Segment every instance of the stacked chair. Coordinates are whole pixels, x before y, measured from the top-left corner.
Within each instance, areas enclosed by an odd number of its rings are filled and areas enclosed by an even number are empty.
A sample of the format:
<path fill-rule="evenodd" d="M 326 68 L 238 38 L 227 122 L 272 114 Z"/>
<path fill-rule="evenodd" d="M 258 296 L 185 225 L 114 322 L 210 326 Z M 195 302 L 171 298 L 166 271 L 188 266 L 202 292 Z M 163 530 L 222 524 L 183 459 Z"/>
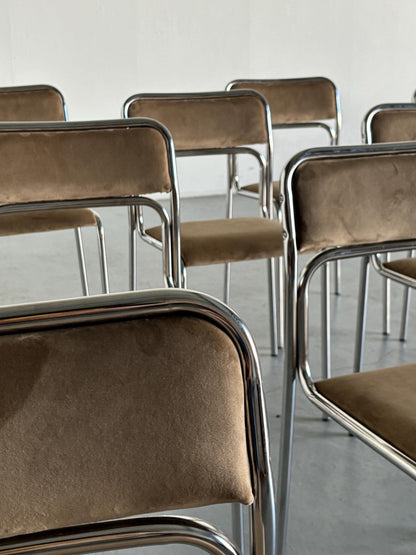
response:
<path fill-rule="evenodd" d="M 415 408 L 416 402 L 416 364 L 359 373 L 354 373 L 319 381 L 315 381 L 308 354 L 308 295 L 311 278 L 320 267 L 330 261 L 355 257 L 369 258 L 380 253 L 395 252 L 413 248 L 416 243 L 414 172 L 416 161 L 416 143 L 394 143 L 394 144 L 316 149 L 298 154 L 286 167 L 282 177 L 285 193 L 287 287 L 286 294 L 287 309 L 286 350 L 279 470 L 277 489 L 277 527 L 278 555 L 284 554 L 288 507 L 296 377 L 298 377 L 308 398 L 320 409 L 412 477 L 416 478 Z M 304 267 L 298 279 L 298 253 L 318 252 Z"/>
<path fill-rule="evenodd" d="M 267 103 L 262 96 L 252 90 L 209 93 L 179 94 L 138 94 L 131 97 L 124 104 L 123 113 L 125 117 L 151 117 L 163 123 L 172 134 L 177 157 L 224 155 L 238 156 L 243 155 L 253 156 L 258 163 L 261 182 L 259 200 L 261 216 L 256 217 L 182 222 L 180 226 L 182 283 L 186 284 L 186 267 L 260 259 L 268 259 L 271 334 L 272 354 L 278 354 L 277 329 L 275 258 L 282 257 L 282 228 L 280 222 L 272 218 L 271 193 L 271 168 L 272 144 L 270 114 Z M 146 228 L 141 211 L 136 209 L 136 225 L 131 228 L 131 234 L 136 234 L 135 227 L 142 238 L 159 248 L 163 245 L 161 227 Z M 251 145 L 261 145 L 266 149 L 264 155 Z M 131 253 L 132 267 L 135 263 L 134 246 Z"/>
<path fill-rule="evenodd" d="M 270 107 L 272 126 L 273 130 L 288 129 L 293 130 L 313 128 L 322 129 L 328 136 L 330 145 L 338 145 L 341 126 L 341 114 L 339 94 L 335 85 L 330 79 L 323 77 L 310 77 L 306 78 L 274 79 L 239 79 L 231 82 L 226 86 L 227 90 L 254 89 L 265 97 Z M 322 270 L 322 327 L 324 340 L 322 344 L 322 363 L 324 376 L 329 377 L 331 364 L 330 343 L 330 302 L 329 269 L 325 267 Z M 245 196 L 257 198 L 259 193 L 259 185 L 255 183 L 243 187 L 239 185 L 238 180 L 230 180 L 229 198 L 229 217 L 232 213 L 232 195 L 234 190 Z M 282 198 L 281 186 L 278 181 L 273 181 L 273 199 L 276 211 L 279 217 Z M 335 291 L 338 295 L 340 291 L 340 265 L 337 261 L 335 276 Z M 283 299 L 283 270 L 282 259 L 280 259 L 279 272 L 279 280 L 281 291 L 279 297 Z M 283 303 L 280 302 L 280 321 L 283 322 Z M 278 342 L 283 345 L 283 333 Z M 226 279 L 229 283 L 229 267 Z M 279 330 L 283 330 L 282 323 Z"/>
<path fill-rule="evenodd" d="M 411 103 L 403 104 L 379 104 L 368 111 L 364 119 L 362 129 L 364 142 L 368 144 L 410 141 L 416 140 L 416 105 Z M 383 284 L 383 333 L 390 334 L 390 283 L 389 278 L 407 285 L 407 278 L 410 278 L 410 286 L 413 279 L 416 275 L 416 262 L 409 251 L 409 257 L 390 260 L 389 252 L 383 258 L 376 256 L 371 258 L 374 268 L 384 277 Z M 356 371 L 360 371 L 362 365 L 368 283 L 368 261 L 365 257 L 362 263 L 359 302 L 359 308 L 354 366 Z M 405 286 L 401 322 L 400 337 L 401 341 L 406 341 L 410 296 L 409 286 Z"/>
<path fill-rule="evenodd" d="M 104 233 L 104 229 L 99 215 L 89 208 L 74 208 L 72 209 L 19 213 L 5 215 L 0 218 L 0 236 L 6 236 L 30 233 L 35 233 L 70 229 L 74 230 L 81 277 L 82 291 L 84 295 L 89 295 L 89 290 L 81 232 L 81 228 L 95 225 L 97 232 L 100 261 L 102 287 L 103 293 L 108 293 L 109 289 Z M 0 122 L 25 121 L 62 121 L 67 120 L 67 110 L 63 95 L 55 88 L 48 85 L 32 85 L 0 88 Z M 16 190 L 16 201 L 18 198 L 19 192 Z"/>

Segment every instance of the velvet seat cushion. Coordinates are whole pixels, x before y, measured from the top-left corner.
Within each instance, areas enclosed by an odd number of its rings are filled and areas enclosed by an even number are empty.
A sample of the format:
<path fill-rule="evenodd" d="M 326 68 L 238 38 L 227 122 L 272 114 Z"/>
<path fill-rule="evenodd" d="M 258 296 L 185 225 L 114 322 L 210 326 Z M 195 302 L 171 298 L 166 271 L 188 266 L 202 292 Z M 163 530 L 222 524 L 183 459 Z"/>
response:
<path fill-rule="evenodd" d="M 0 537 L 159 511 L 233 501 L 250 504 L 253 500 L 245 422 L 244 388 L 239 354 L 230 338 L 213 324 L 195 316 L 172 315 L 11 334 L 0 336 L 0 448 L 1 456 Z"/>
<path fill-rule="evenodd" d="M 416 364 L 365 372 L 333 378 L 315 383 L 317 390 L 337 406 L 385 440 L 416 461 Z"/>
<path fill-rule="evenodd" d="M 67 209 L 63 210 L 58 210 L 39 212 L 28 212 L 16 214 L 0 214 L 0 236 L 7 236 L 23 234 L 72 229 L 79 227 L 93 226 L 96 225 L 96 219 L 93 211 L 88 209 Z"/>
<path fill-rule="evenodd" d="M 408 258 L 400 259 L 387 262 L 382 264 L 387 268 L 393 271 L 406 276 L 416 279 L 416 259 L 411 257 Z"/>
<path fill-rule="evenodd" d="M 259 217 L 185 222 L 181 224 L 181 253 L 183 262 L 186 267 L 250 260 L 279 257 L 283 255 L 283 240 L 281 224 L 277 221 Z M 146 230 L 148 234 L 160 241 L 162 237 L 160 226 Z"/>
<path fill-rule="evenodd" d="M 274 181 L 273 184 L 273 199 L 277 201 L 279 200 L 280 190 L 280 185 L 279 181 Z M 254 183 L 256 184 L 252 184 L 242 187 L 243 190 L 246 190 L 255 193 L 259 194 L 259 183 Z"/>

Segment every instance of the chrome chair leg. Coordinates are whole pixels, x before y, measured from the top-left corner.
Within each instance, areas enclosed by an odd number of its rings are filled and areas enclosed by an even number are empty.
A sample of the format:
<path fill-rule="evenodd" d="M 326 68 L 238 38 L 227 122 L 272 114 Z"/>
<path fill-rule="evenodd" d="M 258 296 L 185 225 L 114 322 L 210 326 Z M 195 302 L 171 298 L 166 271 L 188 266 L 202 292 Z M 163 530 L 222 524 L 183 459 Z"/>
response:
<path fill-rule="evenodd" d="M 268 259 L 268 271 L 269 301 L 270 319 L 271 341 L 271 352 L 272 356 L 278 356 L 278 341 L 277 318 L 277 310 L 276 287 L 276 259 L 275 258 L 271 259 Z"/>
<path fill-rule="evenodd" d="M 370 258 L 367 256 L 363 257 L 361 262 L 360 281 L 358 299 L 357 321 L 356 328 L 355 348 L 353 368 L 353 372 L 360 372 L 362 367 L 363 351 L 365 331 L 367 304 L 369 266 Z"/>
<path fill-rule="evenodd" d="M 82 291 L 84 296 L 89 296 L 89 290 L 86 269 L 85 258 L 82 239 L 81 231 L 82 230 L 78 227 L 74 229 L 78 257 L 81 279 Z"/>
<path fill-rule="evenodd" d="M 224 286 L 224 291 L 223 298 L 224 304 L 229 305 L 230 301 L 230 292 L 231 270 L 231 266 L 230 262 L 225 264 Z"/>
<path fill-rule="evenodd" d="M 232 535 L 233 539 L 237 546 L 239 546 L 241 555 L 244 555 L 244 523 L 243 506 L 238 503 L 232 503 Z"/>
<path fill-rule="evenodd" d="M 128 207 L 129 223 L 129 288 L 132 292 L 137 289 L 137 231 L 136 227 L 137 219 L 137 214 L 136 209 L 133 205 Z"/>
<path fill-rule="evenodd" d="M 382 314 L 383 321 L 382 325 L 383 329 L 383 335 L 390 335 L 390 322 L 391 300 L 391 283 L 389 279 L 383 278 L 382 286 L 383 308 L 383 316 Z M 387 253 L 384 258 L 384 261 L 387 262 L 391 259 L 390 253 Z"/>
<path fill-rule="evenodd" d="M 407 339 L 408 320 L 410 303 L 410 288 L 405 286 L 404 290 L 402 310 L 401 320 L 400 337 L 400 341 L 405 342 Z"/>
<path fill-rule="evenodd" d="M 336 259 L 335 263 L 334 282 L 334 291 L 335 295 L 341 295 L 341 261 Z"/>
<path fill-rule="evenodd" d="M 105 294 L 109 293 L 109 287 L 108 268 L 106 252 L 105 239 L 104 228 L 101 219 L 97 213 L 95 216 L 97 227 L 97 233 L 100 263 L 101 278 L 102 290 Z"/>
<path fill-rule="evenodd" d="M 279 315 L 278 338 L 278 347 L 283 348 L 284 346 L 284 336 L 285 323 L 284 319 L 285 309 L 284 301 L 285 303 L 284 294 L 285 287 L 284 280 L 285 280 L 284 263 L 283 257 L 279 257 L 278 262 L 278 281 L 277 285 L 278 295 L 278 309 Z"/>
<path fill-rule="evenodd" d="M 330 332 L 330 277 L 329 264 L 325 264 L 321 270 L 321 309 L 322 343 L 321 351 L 322 357 L 322 363 L 323 379 L 327 379 L 331 377 L 331 371 Z"/>

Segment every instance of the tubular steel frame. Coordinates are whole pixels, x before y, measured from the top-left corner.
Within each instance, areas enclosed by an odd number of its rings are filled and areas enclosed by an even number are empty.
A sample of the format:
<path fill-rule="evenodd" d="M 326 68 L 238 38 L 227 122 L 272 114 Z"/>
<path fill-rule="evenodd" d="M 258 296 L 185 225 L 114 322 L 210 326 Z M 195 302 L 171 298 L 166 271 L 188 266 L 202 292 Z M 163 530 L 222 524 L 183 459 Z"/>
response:
<path fill-rule="evenodd" d="M 280 449 L 276 501 L 277 523 L 277 555 L 285 555 L 292 451 L 296 379 L 297 375 L 306 394 L 324 413 L 338 422 L 411 476 L 416 479 L 416 463 L 367 429 L 331 403 L 316 391 L 310 374 L 308 361 L 307 332 L 308 288 L 311 277 L 318 268 L 333 260 L 360 257 L 367 259 L 380 253 L 407 250 L 415 247 L 416 239 L 403 240 L 374 244 L 365 244 L 324 249 L 310 260 L 298 279 L 298 254 L 292 188 L 292 180 L 298 166 L 306 160 L 328 158 L 342 158 L 401 153 L 416 153 L 416 143 L 391 143 L 374 145 L 313 149 L 302 152 L 295 156 L 284 169 L 282 176 L 285 193 L 285 240 L 284 244 L 286 268 L 286 351 L 283 389 Z"/>
<path fill-rule="evenodd" d="M 234 312 L 220 302 L 206 295 L 188 290 L 164 289 L 158 290 L 105 295 L 60 301 L 2 307 L 0 323 L 0 335 L 4 334 L 98 323 L 178 313 L 192 315 L 209 321 L 227 335 L 233 343 L 240 357 L 245 394 L 245 411 L 248 451 L 252 477 L 254 501 L 249 508 L 251 528 L 250 551 L 251 555 L 272 555 L 275 551 L 275 511 L 273 485 L 270 461 L 268 431 L 259 361 L 254 342 L 247 328 Z M 217 554 L 231 555 L 241 552 L 216 529 L 197 520 L 179 517 L 166 516 L 140 519 L 125 519 L 61 529 L 0 540 L 0 555 L 23 553 L 42 554 L 59 552 L 80 553 L 159 543 L 191 543 Z"/>

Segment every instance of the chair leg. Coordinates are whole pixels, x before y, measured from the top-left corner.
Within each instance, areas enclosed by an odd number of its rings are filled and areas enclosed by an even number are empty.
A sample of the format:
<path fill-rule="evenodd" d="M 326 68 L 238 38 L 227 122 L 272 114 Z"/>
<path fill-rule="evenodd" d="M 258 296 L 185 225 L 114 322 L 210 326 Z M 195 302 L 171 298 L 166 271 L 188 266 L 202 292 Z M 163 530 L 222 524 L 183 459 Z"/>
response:
<path fill-rule="evenodd" d="M 231 270 L 231 266 L 230 262 L 225 264 L 224 286 L 224 291 L 223 298 L 224 304 L 229 305 L 230 301 L 230 290 Z"/>
<path fill-rule="evenodd" d="M 285 278 L 284 267 L 284 262 L 283 257 L 279 257 L 278 262 L 278 282 L 277 286 L 278 290 L 278 307 L 279 315 L 278 338 L 278 347 L 283 349 L 284 345 L 285 321 L 284 322 L 285 306 L 285 294 L 284 296 L 285 286 L 284 282 Z"/>
<path fill-rule="evenodd" d="M 268 269 L 269 302 L 270 320 L 271 342 L 271 352 L 272 356 L 278 356 L 278 341 L 277 318 L 277 311 L 276 288 L 276 259 L 274 258 L 272 259 L 268 259 Z"/>
<path fill-rule="evenodd" d="M 235 544 L 239 546 L 241 555 L 244 555 L 244 523 L 243 506 L 238 503 L 232 503 L 232 534 Z"/>
<path fill-rule="evenodd" d="M 322 267 L 321 274 L 321 314 L 322 344 L 321 348 L 322 360 L 322 365 L 323 379 L 327 379 L 331 377 L 331 363 L 330 340 L 330 277 L 329 264 L 327 263 Z"/>
<path fill-rule="evenodd" d="M 82 291 L 84 296 L 89 296 L 89 290 L 86 269 L 84 252 L 81 231 L 82 230 L 78 227 L 74 229 L 78 257 L 81 279 Z"/>
<path fill-rule="evenodd" d="M 335 295 L 340 296 L 341 294 L 341 261 L 336 259 L 335 263 L 334 282 L 334 291 Z"/>
<path fill-rule="evenodd" d="M 100 263 L 101 278 L 102 290 L 105 294 L 109 293 L 109 287 L 108 268 L 106 252 L 105 239 L 104 228 L 102 224 L 101 218 L 96 213 L 95 215 L 97 226 L 97 232 Z"/>
<path fill-rule="evenodd" d="M 400 337 L 400 341 L 406 342 L 407 338 L 408 321 L 410 302 L 410 288 L 405 286 L 404 290 L 402 310 L 401 321 Z"/>
<path fill-rule="evenodd" d="M 365 331 L 367 304 L 368 285 L 369 267 L 370 258 L 366 256 L 362 258 L 361 265 L 359 290 L 358 299 L 358 306 L 356 328 L 355 348 L 353 370 L 355 372 L 360 372 L 362 367 L 363 351 Z"/>
<path fill-rule="evenodd" d="M 128 207 L 129 223 L 129 288 L 132 292 L 137 289 L 137 241 L 136 218 L 136 209 L 133 205 Z"/>
<path fill-rule="evenodd" d="M 382 326 L 384 335 L 390 335 L 390 322 L 391 300 L 391 283 L 389 279 L 383 277 L 382 286 L 382 299 L 383 305 Z M 391 258 L 390 253 L 387 253 L 384 258 L 384 261 L 388 262 Z"/>

